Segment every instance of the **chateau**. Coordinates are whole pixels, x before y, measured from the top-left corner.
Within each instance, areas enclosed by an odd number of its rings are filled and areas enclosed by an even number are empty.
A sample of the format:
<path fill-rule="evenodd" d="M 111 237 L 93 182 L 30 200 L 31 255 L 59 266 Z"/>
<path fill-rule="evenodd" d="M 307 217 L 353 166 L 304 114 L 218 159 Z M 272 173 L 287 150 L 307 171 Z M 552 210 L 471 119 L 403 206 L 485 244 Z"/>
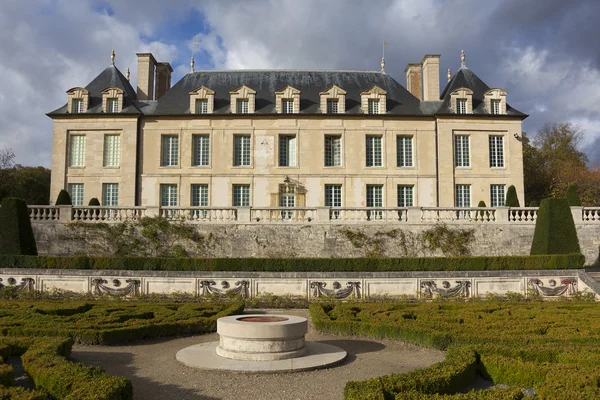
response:
<path fill-rule="evenodd" d="M 191 71 L 171 88 L 171 65 L 156 61 L 151 53 L 138 54 L 138 75 L 135 89 L 129 81 L 129 70 L 125 77 L 115 65 L 113 52 L 111 65 L 86 86 L 68 89 L 65 105 L 47 115 L 54 121 L 51 199 L 55 200 L 61 188 L 69 190 L 74 205 L 85 205 L 95 196 L 105 206 L 188 207 L 343 207 L 347 208 L 382 207 L 472 207 L 482 200 L 490 207 L 503 206 L 507 187 L 514 184 L 520 199 L 524 199 L 521 124 L 526 115 L 508 105 L 506 90 L 491 88 L 467 68 L 463 52 L 461 68 L 452 76 L 448 70 L 448 82 L 440 93 L 439 55 L 425 55 L 422 62 L 406 66 L 406 88 L 383 70 L 379 71 L 307 70 L 269 70 L 195 71 L 192 58 Z"/>

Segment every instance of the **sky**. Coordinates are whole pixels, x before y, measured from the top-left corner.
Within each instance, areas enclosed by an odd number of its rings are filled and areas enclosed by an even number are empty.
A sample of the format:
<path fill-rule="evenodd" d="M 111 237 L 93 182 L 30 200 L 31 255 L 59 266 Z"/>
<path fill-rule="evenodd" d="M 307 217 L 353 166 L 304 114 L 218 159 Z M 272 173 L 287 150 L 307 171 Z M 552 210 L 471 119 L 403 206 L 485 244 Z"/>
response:
<path fill-rule="evenodd" d="M 109 65 L 111 49 L 116 51 L 116 65 L 124 73 L 130 67 L 132 82 L 136 82 L 136 52 L 152 52 L 158 61 L 170 62 L 174 69 L 173 84 L 188 72 L 190 57 L 194 52 L 197 69 L 299 68 L 379 70 L 383 39 L 389 43 L 386 47 L 386 72 L 405 86 L 404 69 L 408 63 L 420 62 L 424 54 L 440 54 L 440 84 L 445 87 L 448 67 L 454 72 L 460 67 L 460 51 L 465 50 L 467 66 L 491 87 L 502 88 L 508 92 L 507 102 L 513 107 L 529 115 L 522 128 L 531 137 L 547 122 L 572 122 L 586 131 L 581 147 L 592 163 L 600 163 L 600 29 L 600 0 L 508 0 L 496 1 L 466 0 L 213 0 L 1 0 L 0 5 L 0 124 L 0 148 L 12 148 L 20 164 L 51 166 L 52 120 L 44 115 L 66 103 L 68 88 L 86 85 Z"/>

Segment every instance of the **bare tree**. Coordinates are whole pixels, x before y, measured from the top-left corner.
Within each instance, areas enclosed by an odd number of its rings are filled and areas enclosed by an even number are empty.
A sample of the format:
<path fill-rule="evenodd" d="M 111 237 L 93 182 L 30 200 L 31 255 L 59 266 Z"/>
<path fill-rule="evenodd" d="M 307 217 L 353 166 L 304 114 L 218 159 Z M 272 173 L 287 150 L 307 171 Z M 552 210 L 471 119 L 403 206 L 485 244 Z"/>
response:
<path fill-rule="evenodd" d="M 8 169 L 14 167 L 15 154 L 13 150 L 9 148 L 2 148 L 4 149 L 0 149 L 0 169 Z"/>

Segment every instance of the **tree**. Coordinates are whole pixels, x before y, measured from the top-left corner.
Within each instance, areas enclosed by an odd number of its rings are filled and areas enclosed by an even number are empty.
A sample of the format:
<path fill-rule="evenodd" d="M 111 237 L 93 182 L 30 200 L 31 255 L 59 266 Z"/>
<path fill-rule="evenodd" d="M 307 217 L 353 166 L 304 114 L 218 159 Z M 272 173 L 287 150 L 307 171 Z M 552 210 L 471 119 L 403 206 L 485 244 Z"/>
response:
<path fill-rule="evenodd" d="M 576 206 L 581 206 L 581 202 L 579 198 L 576 185 L 569 185 L 566 190 L 565 197 L 571 207 Z"/>
<path fill-rule="evenodd" d="M 72 201 L 70 195 L 67 191 L 63 189 L 59 193 L 59 194 L 55 203 L 55 205 L 72 205 Z"/>
<path fill-rule="evenodd" d="M 506 194 L 505 205 L 507 207 L 520 207 L 520 204 L 517 196 L 516 189 L 514 185 L 510 185 L 507 190 Z"/>
<path fill-rule="evenodd" d="M 5 148 L 0 150 L 0 169 L 9 169 L 14 167 L 14 160 L 16 156 L 12 149 L 8 148 Z"/>
<path fill-rule="evenodd" d="M 29 211 L 25 202 L 21 199 L 8 197 L 4 199 L 1 204 L 0 211 L 0 225 L 3 229 L 0 229 L 0 254 L 31 255 L 37 255 L 37 250 L 29 215 Z"/>
<path fill-rule="evenodd" d="M 570 207 L 568 201 L 563 198 L 549 198 L 542 201 L 539 208 L 535 228 L 534 235 L 530 255 L 581 253 L 577 234 Z"/>
<path fill-rule="evenodd" d="M 546 167 L 546 156 L 536 147 L 532 145 L 531 141 L 524 131 L 522 136 L 523 150 L 523 165 L 525 198 L 530 202 L 535 200 L 538 204 L 541 200 L 549 196 L 550 188 L 552 183 L 550 175 Z"/>

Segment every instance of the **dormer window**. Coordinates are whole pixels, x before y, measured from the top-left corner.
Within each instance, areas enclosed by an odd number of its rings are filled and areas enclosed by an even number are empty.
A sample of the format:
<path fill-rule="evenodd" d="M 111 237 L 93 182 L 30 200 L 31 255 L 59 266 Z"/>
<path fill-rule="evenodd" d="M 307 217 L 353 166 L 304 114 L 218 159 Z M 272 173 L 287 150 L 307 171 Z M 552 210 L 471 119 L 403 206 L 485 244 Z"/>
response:
<path fill-rule="evenodd" d="M 457 113 L 460 114 L 467 114 L 467 99 L 457 99 Z"/>
<path fill-rule="evenodd" d="M 118 111 L 118 99 L 116 98 L 110 98 L 106 101 L 108 101 L 107 105 L 107 109 L 109 113 L 117 113 Z"/>
<path fill-rule="evenodd" d="M 379 114 L 379 100 L 369 99 L 368 102 L 368 114 Z"/>
<path fill-rule="evenodd" d="M 276 112 L 283 114 L 289 114 L 298 113 L 300 109 L 300 91 L 290 86 L 286 86 L 286 87 L 276 92 L 275 91 L 276 99 Z"/>
<path fill-rule="evenodd" d="M 112 87 L 106 89 L 102 91 L 102 107 L 104 113 L 118 113 L 122 111 L 123 107 L 123 100 L 124 92 L 121 88 Z"/>
<path fill-rule="evenodd" d="M 472 97 L 473 95 L 473 91 L 467 88 L 462 87 L 455 90 L 450 94 L 451 102 L 450 106 L 453 111 L 457 114 L 465 115 L 466 114 L 473 114 L 473 101 Z"/>
<path fill-rule="evenodd" d="M 489 114 L 496 115 L 506 115 L 506 100 L 507 92 L 501 89 L 495 88 L 487 91 L 484 95 L 485 108 Z"/>
<path fill-rule="evenodd" d="M 190 112 L 193 114 L 212 114 L 214 110 L 214 98 L 215 92 L 204 86 L 202 86 L 190 92 L 189 91 L 190 99 Z"/>
<path fill-rule="evenodd" d="M 346 91 L 335 85 L 328 88 L 320 93 L 320 107 L 322 113 L 333 114 L 344 113 L 345 109 L 345 101 Z"/>
<path fill-rule="evenodd" d="M 249 112 L 249 100 L 247 99 L 237 99 L 237 113 L 240 114 L 248 114 Z"/>
<path fill-rule="evenodd" d="M 83 99 L 73 99 L 72 102 L 72 113 L 82 113 L 84 112 L 83 103 Z"/>
<path fill-rule="evenodd" d="M 327 114 L 338 114 L 338 108 L 339 100 L 335 99 L 327 99 Z"/>
<path fill-rule="evenodd" d="M 208 100 L 206 99 L 198 99 L 196 100 L 195 109 L 195 114 L 208 114 Z"/>
<path fill-rule="evenodd" d="M 386 110 L 386 98 L 387 92 L 378 86 L 374 85 L 370 89 L 366 91 L 361 93 L 361 107 L 364 113 L 371 114 L 385 114 Z"/>
<path fill-rule="evenodd" d="M 89 102 L 89 92 L 85 89 L 80 87 L 76 87 L 67 91 L 68 96 L 67 107 L 67 112 L 75 114 L 76 113 L 84 113 L 87 111 Z"/>
<path fill-rule="evenodd" d="M 230 109 L 232 114 L 253 114 L 255 111 L 256 91 L 244 85 L 234 90 L 230 91 Z"/>

